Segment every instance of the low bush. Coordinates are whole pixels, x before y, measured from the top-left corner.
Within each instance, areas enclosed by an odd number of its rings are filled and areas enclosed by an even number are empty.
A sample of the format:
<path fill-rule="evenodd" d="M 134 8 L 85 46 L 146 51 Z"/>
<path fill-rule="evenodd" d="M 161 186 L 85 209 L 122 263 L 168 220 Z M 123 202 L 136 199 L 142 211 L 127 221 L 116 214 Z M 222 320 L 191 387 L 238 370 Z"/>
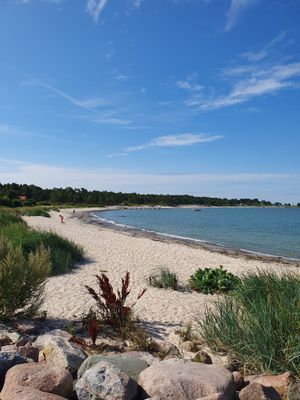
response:
<path fill-rule="evenodd" d="M 211 268 L 199 269 L 190 277 L 189 281 L 189 285 L 192 289 L 206 294 L 221 293 L 228 292 L 236 288 L 240 281 L 240 278 L 227 271 L 221 266 L 219 268 L 213 269 Z"/>
<path fill-rule="evenodd" d="M 118 332 L 124 336 L 126 331 L 132 322 L 132 309 L 135 303 L 129 307 L 125 305 L 127 298 L 130 293 L 129 287 L 130 279 L 129 271 L 121 280 L 122 283 L 121 290 L 117 290 L 117 295 L 114 291 L 107 276 L 103 273 L 100 275 L 96 275 L 97 282 L 99 290 L 98 293 L 92 288 L 88 286 L 85 286 L 88 292 L 95 300 L 98 312 L 102 321 L 110 325 Z M 146 288 L 139 293 L 136 301 L 142 297 L 146 290 Z"/>
<path fill-rule="evenodd" d="M 40 216 L 48 218 L 50 218 L 50 214 L 45 210 L 41 208 L 35 208 L 37 207 L 29 209 L 25 211 L 24 210 L 24 215 L 27 216 Z"/>
<path fill-rule="evenodd" d="M 149 284 L 154 287 L 167 289 L 169 288 L 175 290 L 179 289 L 178 288 L 178 278 L 176 274 L 172 272 L 171 272 L 166 268 L 162 268 L 156 273 L 149 276 L 148 281 L 149 279 Z"/>
<path fill-rule="evenodd" d="M 30 252 L 27 257 L 24 256 L 21 247 L 13 247 L 1 234 L 0 239 L 0 319 L 8 319 L 13 317 L 18 313 L 32 316 L 36 314 L 43 301 L 43 295 L 44 283 L 50 272 L 51 267 L 50 262 L 49 251 L 42 247 L 37 248 L 36 252 Z"/>
<path fill-rule="evenodd" d="M 83 259 L 83 249 L 73 242 L 61 237 L 55 233 L 49 232 L 44 232 L 28 229 L 24 224 L 14 223 L 2 228 L 3 234 L 14 247 L 21 247 L 22 250 L 25 256 L 32 252 L 36 251 L 41 245 L 50 250 L 51 270 L 51 274 L 54 275 L 61 274 L 66 272 L 73 268 L 75 263 Z"/>
<path fill-rule="evenodd" d="M 214 303 L 213 307 L 207 309 L 203 320 L 199 320 L 201 334 L 213 351 L 226 353 L 249 373 L 280 373 L 288 371 L 300 378 L 300 275 L 286 274 L 280 276 L 270 272 L 258 272 L 258 273 L 243 277 L 236 290 L 230 296 L 226 296 Z"/>

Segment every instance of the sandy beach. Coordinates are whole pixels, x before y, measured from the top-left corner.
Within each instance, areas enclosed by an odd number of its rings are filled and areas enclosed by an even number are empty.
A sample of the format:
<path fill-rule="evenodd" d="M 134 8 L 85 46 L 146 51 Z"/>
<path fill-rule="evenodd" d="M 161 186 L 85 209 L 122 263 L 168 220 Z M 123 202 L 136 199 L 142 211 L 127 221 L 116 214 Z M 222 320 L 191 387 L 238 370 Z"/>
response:
<path fill-rule="evenodd" d="M 84 284 L 96 287 L 95 280 L 95 275 L 105 271 L 111 280 L 114 287 L 120 287 L 121 278 L 126 271 L 130 271 L 132 292 L 130 296 L 129 303 L 134 301 L 141 289 L 147 287 L 146 293 L 138 302 L 135 307 L 135 313 L 157 337 L 166 337 L 174 328 L 192 321 L 194 317 L 201 317 L 206 305 L 217 296 L 205 295 L 186 290 L 180 291 L 165 290 L 149 287 L 147 283 L 147 278 L 152 272 L 161 267 L 168 267 L 171 271 L 176 272 L 182 285 L 186 283 L 190 275 L 198 268 L 217 267 L 221 265 L 230 272 L 240 275 L 257 269 L 264 270 L 300 272 L 296 265 L 281 263 L 275 260 L 265 261 L 261 259 L 253 259 L 240 255 L 225 254 L 170 241 L 161 241 L 156 238 L 143 237 L 129 232 L 119 232 L 99 225 L 86 223 L 77 217 L 83 210 L 76 210 L 74 217 L 72 209 L 61 211 L 65 219 L 65 224 L 60 224 L 57 212 L 51 212 L 51 218 L 35 217 L 24 217 L 29 226 L 42 230 L 53 231 L 83 246 L 87 260 L 71 273 L 56 277 L 52 277 L 47 281 L 45 290 L 46 298 L 43 309 L 47 310 L 47 315 L 53 318 L 71 320 L 80 318 L 83 312 L 88 310 L 94 302 L 87 293 Z"/>

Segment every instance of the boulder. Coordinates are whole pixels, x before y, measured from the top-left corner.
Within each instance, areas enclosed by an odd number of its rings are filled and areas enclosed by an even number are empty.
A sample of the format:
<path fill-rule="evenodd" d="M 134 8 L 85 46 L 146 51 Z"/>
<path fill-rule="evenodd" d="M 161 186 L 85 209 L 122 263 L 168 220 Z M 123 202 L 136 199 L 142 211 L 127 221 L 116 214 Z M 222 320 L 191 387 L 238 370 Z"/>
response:
<path fill-rule="evenodd" d="M 290 384 L 288 389 L 287 398 L 289 400 L 300 400 L 300 381 L 297 381 Z"/>
<path fill-rule="evenodd" d="M 228 400 L 228 398 L 224 395 L 221 393 L 217 393 L 209 396 L 202 397 L 196 400 Z"/>
<path fill-rule="evenodd" d="M 135 381 L 137 381 L 139 376 L 142 371 L 149 367 L 149 365 L 147 362 L 136 357 L 129 356 L 125 353 L 126 354 L 114 355 L 93 355 L 88 357 L 82 364 L 78 371 L 77 376 L 79 380 L 87 370 L 92 367 L 96 364 L 102 361 L 106 362 L 112 365 L 117 368 L 128 376 Z"/>
<path fill-rule="evenodd" d="M 19 346 L 18 349 L 19 353 L 23 356 L 31 359 L 36 362 L 38 362 L 39 354 L 39 350 L 38 348 L 31 345 L 27 345 L 23 346 Z"/>
<path fill-rule="evenodd" d="M 128 352 L 120 354 L 120 355 L 124 356 L 128 356 L 140 359 L 146 362 L 149 366 L 153 364 L 154 363 L 162 361 L 157 357 L 149 353 L 141 351 L 128 351 Z"/>
<path fill-rule="evenodd" d="M 69 340 L 72 337 L 68 333 L 60 330 L 55 330 L 43 335 L 39 336 L 34 343 L 34 345 L 42 350 L 43 355 L 44 359 L 48 364 L 61 366 L 70 370 L 72 374 L 75 374 L 87 356 L 84 351 L 80 348 L 72 344 Z"/>
<path fill-rule="evenodd" d="M 13 367 L 7 372 L 4 386 L 2 392 L 2 398 L 4 395 L 9 399 L 9 393 L 22 387 L 27 387 L 39 390 L 43 392 L 55 394 L 64 397 L 68 397 L 72 394 L 73 388 L 73 379 L 71 373 L 64 368 L 59 366 L 53 367 L 43 364 L 31 363 L 29 364 L 17 365 Z"/>
<path fill-rule="evenodd" d="M 264 386 L 267 387 L 273 387 L 282 397 L 286 397 L 287 395 L 288 388 L 290 384 L 292 381 L 292 377 L 290 373 L 289 372 L 285 372 L 285 373 L 278 375 L 264 375 L 246 376 L 244 379 L 246 383 L 259 383 Z"/>
<path fill-rule="evenodd" d="M 0 332 L 4 335 L 5 335 L 10 339 L 12 343 L 16 343 L 20 337 L 21 335 L 15 331 L 11 328 L 2 324 L 0 324 Z"/>
<path fill-rule="evenodd" d="M 241 390 L 239 394 L 239 399 L 242 400 L 281 400 L 281 397 L 275 389 L 271 387 L 266 387 L 262 385 L 259 383 L 255 382 L 250 384 Z"/>
<path fill-rule="evenodd" d="M 16 365 L 21 364 L 32 362 L 32 360 L 22 356 L 19 353 L 15 352 L 0 352 L 0 390 L 2 389 L 7 371 L 11 368 Z"/>
<path fill-rule="evenodd" d="M 33 334 L 37 334 L 39 331 L 39 325 L 36 323 L 32 321 L 21 321 L 16 325 L 16 329 L 19 333 L 29 335 Z"/>
<path fill-rule="evenodd" d="M 1 349 L 2 352 L 17 352 L 18 350 L 17 346 L 14 344 L 9 344 L 11 345 L 2 346 Z"/>
<path fill-rule="evenodd" d="M 1 393 L 1 399 L 4 400 L 67 400 L 67 399 L 58 395 L 47 393 L 36 389 L 30 388 L 21 387 L 19 388 L 13 388 L 11 391 L 4 394 Z"/>
<path fill-rule="evenodd" d="M 78 398 L 78 400 L 131 400 L 136 396 L 138 389 L 137 383 L 130 378 L 124 373 L 110 363 L 103 361 L 101 361 L 85 371 L 83 375 L 76 383 L 75 387 Z"/>
<path fill-rule="evenodd" d="M 233 378 L 231 372 L 223 367 L 203 364 L 177 359 L 170 359 L 153 365 L 149 367 L 140 374 L 138 382 L 149 396 L 158 396 L 164 399 L 171 398 L 178 400 L 191 400 L 219 393 L 226 395 L 230 400 L 235 392 Z"/>

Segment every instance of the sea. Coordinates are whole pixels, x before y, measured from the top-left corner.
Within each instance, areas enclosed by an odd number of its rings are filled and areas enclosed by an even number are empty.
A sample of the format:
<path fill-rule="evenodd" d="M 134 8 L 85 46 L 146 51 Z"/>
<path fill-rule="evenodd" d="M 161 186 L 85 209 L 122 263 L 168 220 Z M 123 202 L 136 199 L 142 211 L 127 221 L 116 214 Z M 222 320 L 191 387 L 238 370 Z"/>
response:
<path fill-rule="evenodd" d="M 148 232 L 154 232 L 172 237 L 186 239 L 236 250 L 240 250 L 265 255 L 270 255 L 293 259 L 300 260 L 300 208 L 221 208 L 196 208 L 173 208 L 127 209 L 93 212 L 94 217 L 112 224 L 123 227 L 139 229 Z"/>

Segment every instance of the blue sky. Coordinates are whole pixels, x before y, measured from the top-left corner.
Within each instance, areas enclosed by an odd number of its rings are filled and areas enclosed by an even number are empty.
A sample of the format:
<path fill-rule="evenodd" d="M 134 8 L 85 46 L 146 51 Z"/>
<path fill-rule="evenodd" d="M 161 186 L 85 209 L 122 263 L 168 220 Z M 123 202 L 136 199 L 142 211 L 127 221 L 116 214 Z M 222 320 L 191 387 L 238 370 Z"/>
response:
<path fill-rule="evenodd" d="M 299 160 L 300 138 L 300 0 L 0 0 L 0 182 L 32 183 L 45 187 L 62 186 L 85 187 L 89 189 L 162 193 L 181 193 L 227 197 L 251 197 L 292 202 L 300 202 L 300 169 Z"/>

